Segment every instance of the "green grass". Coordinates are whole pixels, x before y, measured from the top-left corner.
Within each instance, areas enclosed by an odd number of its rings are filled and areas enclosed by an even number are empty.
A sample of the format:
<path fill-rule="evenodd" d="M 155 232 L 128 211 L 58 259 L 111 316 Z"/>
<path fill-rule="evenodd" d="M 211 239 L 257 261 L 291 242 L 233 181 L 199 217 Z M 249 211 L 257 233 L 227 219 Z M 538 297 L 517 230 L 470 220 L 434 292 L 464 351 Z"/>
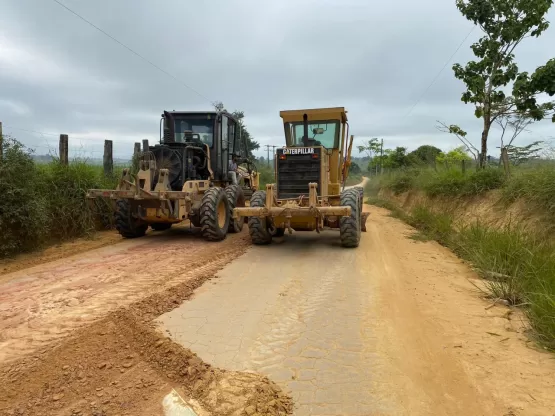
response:
<path fill-rule="evenodd" d="M 0 166 L 0 227 L 0 258 L 31 250 L 50 244 L 91 234 L 101 223 L 108 228 L 112 218 L 110 205 L 103 201 L 97 201 L 91 211 L 85 198 L 86 190 L 92 188 L 114 188 L 117 182 L 118 172 L 109 177 L 105 177 L 101 166 L 92 166 L 81 160 L 74 160 L 67 166 L 63 166 L 57 161 L 45 164 L 36 164 L 29 153 L 18 141 L 5 137 L 3 145 L 4 158 Z"/>
<path fill-rule="evenodd" d="M 499 230 L 488 228 L 479 222 L 461 229 L 454 226 L 453 217 L 447 213 L 437 213 L 424 206 L 416 206 L 409 215 L 404 213 L 389 201 L 370 198 L 368 203 L 393 210 L 392 216 L 398 217 L 416 228 L 419 232 L 411 238 L 420 241 L 435 240 L 451 249 L 462 258 L 470 262 L 485 279 L 485 286 L 491 299 L 506 299 L 510 304 L 523 307 L 527 314 L 539 341 L 548 348 L 555 349 L 555 245 L 550 241 L 528 235 L 522 228 L 510 227 Z"/>
<path fill-rule="evenodd" d="M 555 220 L 555 165 L 548 164 L 530 168 L 525 168 L 515 171 L 504 187 L 502 192 L 504 200 L 509 203 L 521 199 L 529 202 L 539 211 L 547 215 L 551 220 Z"/>

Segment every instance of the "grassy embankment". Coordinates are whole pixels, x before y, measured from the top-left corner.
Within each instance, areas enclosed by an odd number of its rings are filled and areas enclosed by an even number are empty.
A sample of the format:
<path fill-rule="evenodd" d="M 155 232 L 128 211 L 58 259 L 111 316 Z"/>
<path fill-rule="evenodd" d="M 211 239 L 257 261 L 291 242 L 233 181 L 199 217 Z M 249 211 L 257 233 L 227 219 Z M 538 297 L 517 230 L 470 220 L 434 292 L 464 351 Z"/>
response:
<path fill-rule="evenodd" d="M 462 258 L 470 262 L 483 277 L 488 295 L 495 299 L 504 299 L 512 305 L 524 307 L 539 341 L 548 348 L 555 349 L 555 241 L 552 232 L 555 227 L 555 165 L 546 163 L 514 168 L 511 177 L 507 178 L 500 169 L 492 168 L 464 173 L 459 170 L 447 170 L 439 172 L 429 169 L 414 170 L 399 172 L 373 180 L 366 186 L 371 203 L 383 206 L 419 230 L 416 239 L 433 239 L 450 248 Z M 497 216 L 504 216 L 510 206 L 520 202 L 527 209 L 526 216 L 533 215 L 544 227 L 526 227 L 525 223 L 509 219 L 501 226 L 494 226 L 477 218 L 461 220 L 460 212 L 469 201 L 477 201 L 488 196 L 495 195 L 495 201 L 489 208 L 496 211 Z M 396 198 L 408 193 L 421 195 L 408 209 L 401 209 Z"/>

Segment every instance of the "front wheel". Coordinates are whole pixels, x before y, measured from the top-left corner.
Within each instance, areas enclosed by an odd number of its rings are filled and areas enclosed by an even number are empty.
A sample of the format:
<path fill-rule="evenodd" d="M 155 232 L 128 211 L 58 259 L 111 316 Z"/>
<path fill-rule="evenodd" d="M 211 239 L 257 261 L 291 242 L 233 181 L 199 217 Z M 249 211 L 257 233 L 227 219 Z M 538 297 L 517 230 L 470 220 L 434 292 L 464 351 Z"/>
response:
<path fill-rule="evenodd" d="M 262 218 L 258 217 L 251 216 L 248 220 L 249 232 L 251 239 L 252 243 L 256 245 L 263 245 L 270 244 L 272 240 L 272 236 L 268 228 L 267 219 L 263 217 Z M 257 191 L 253 193 L 250 202 L 250 207 L 264 207 L 266 199 L 266 191 Z"/>
<path fill-rule="evenodd" d="M 230 216 L 229 227 L 228 232 L 232 233 L 236 233 L 241 232 L 244 224 L 244 217 L 239 217 L 236 219 L 233 218 L 233 212 L 234 208 L 239 207 L 245 207 L 245 197 L 242 188 L 238 185 L 230 185 L 225 188 L 225 190 L 229 205 Z"/>
<path fill-rule="evenodd" d="M 340 235 L 341 245 L 344 247 L 353 248 L 358 247 L 361 235 L 361 213 L 360 194 L 357 189 L 347 189 L 342 192 L 340 198 L 340 206 L 349 206 L 351 209 L 351 215 L 348 217 L 340 217 Z"/>
<path fill-rule="evenodd" d="M 226 238 L 230 220 L 229 207 L 229 203 L 225 192 L 222 188 L 216 187 L 208 189 L 204 194 L 201 202 L 200 211 L 200 216 L 201 234 L 203 238 L 209 241 L 220 241 Z"/>
<path fill-rule="evenodd" d="M 115 228 L 123 238 L 135 238 L 144 236 L 148 228 L 148 224 L 142 222 L 132 214 L 130 205 L 128 201 L 124 199 L 116 201 L 115 222 Z"/>

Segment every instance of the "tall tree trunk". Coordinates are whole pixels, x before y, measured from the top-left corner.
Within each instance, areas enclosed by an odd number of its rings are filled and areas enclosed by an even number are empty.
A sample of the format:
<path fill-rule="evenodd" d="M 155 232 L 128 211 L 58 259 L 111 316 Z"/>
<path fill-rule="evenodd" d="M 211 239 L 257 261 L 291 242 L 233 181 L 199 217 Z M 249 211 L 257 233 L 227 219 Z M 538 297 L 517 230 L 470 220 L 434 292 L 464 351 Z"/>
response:
<path fill-rule="evenodd" d="M 491 125 L 490 117 L 486 114 L 484 114 L 484 123 L 483 130 L 481 138 L 481 149 L 479 165 L 482 169 L 486 167 L 487 153 L 487 143 L 489 132 Z"/>

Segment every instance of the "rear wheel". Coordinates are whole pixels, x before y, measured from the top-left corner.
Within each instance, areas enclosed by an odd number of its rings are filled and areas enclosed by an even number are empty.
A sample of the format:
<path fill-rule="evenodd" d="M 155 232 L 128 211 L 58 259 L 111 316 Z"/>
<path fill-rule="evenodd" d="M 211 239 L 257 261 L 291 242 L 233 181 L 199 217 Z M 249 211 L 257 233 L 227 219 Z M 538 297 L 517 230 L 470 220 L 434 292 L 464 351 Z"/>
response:
<path fill-rule="evenodd" d="M 149 226 L 155 231 L 164 231 L 172 227 L 172 223 L 153 223 Z"/>
<path fill-rule="evenodd" d="M 132 215 L 130 205 L 127 200 L 119 200 L 116 202 L 115 221 L 115 227 L 122 237 L 127 238 L 135 238 L 144 236 L 148 228 L 148 224 L 144 223 Z"/>
<path fill-rule="evenodd" d="M 348 189 L 341 192 L 340 201 L 341 206 L 349 206 L 351 209 L 351 215 L 348 217 L 340 217 L 340 238 L 342 246 L 351 248 L 358 247 L 360 241 L 361 231 L 361 215 L 360 194 L 357 189 Z"/>
<path fill-rule="evenodd" d="M 242 188 L 238 185 L 229 185 L 225 190 L 229 205 L 230 217 L 228 232 L 233 233 L 237 233 L 241 231 L 243 227 L 244 222 L 244 217 L 239 217 L 236 219 L 233 218 L 233 212 L 234 208 L 239 207 L 245 207 L 245 197 Z"/>
<path fill-rule="evenodd" d="M 258 217 L 251 216 L 248 220 L 249 232 L 251 239 L 252 243 L 256 245 L 261 245 L 270 244 L 272 240 L 272 236 L 268 229 L 267 223 L 267 219 Z M 250 202 L 250 207 L 264 207 L 266 199 L 266 191 L 257 191 L 253 193 Z"/>
<path fill-rule="evenodd" d="M 229 203 L 225 192 L 222 188 L 214 187 L 207 190 L 204 194 L 201 202 L 200 211 L 200 216 L 201 234 L 207 241 L 219 241 L 225 239 L 229 226 L 230 219 L 229 212 Z"/>

